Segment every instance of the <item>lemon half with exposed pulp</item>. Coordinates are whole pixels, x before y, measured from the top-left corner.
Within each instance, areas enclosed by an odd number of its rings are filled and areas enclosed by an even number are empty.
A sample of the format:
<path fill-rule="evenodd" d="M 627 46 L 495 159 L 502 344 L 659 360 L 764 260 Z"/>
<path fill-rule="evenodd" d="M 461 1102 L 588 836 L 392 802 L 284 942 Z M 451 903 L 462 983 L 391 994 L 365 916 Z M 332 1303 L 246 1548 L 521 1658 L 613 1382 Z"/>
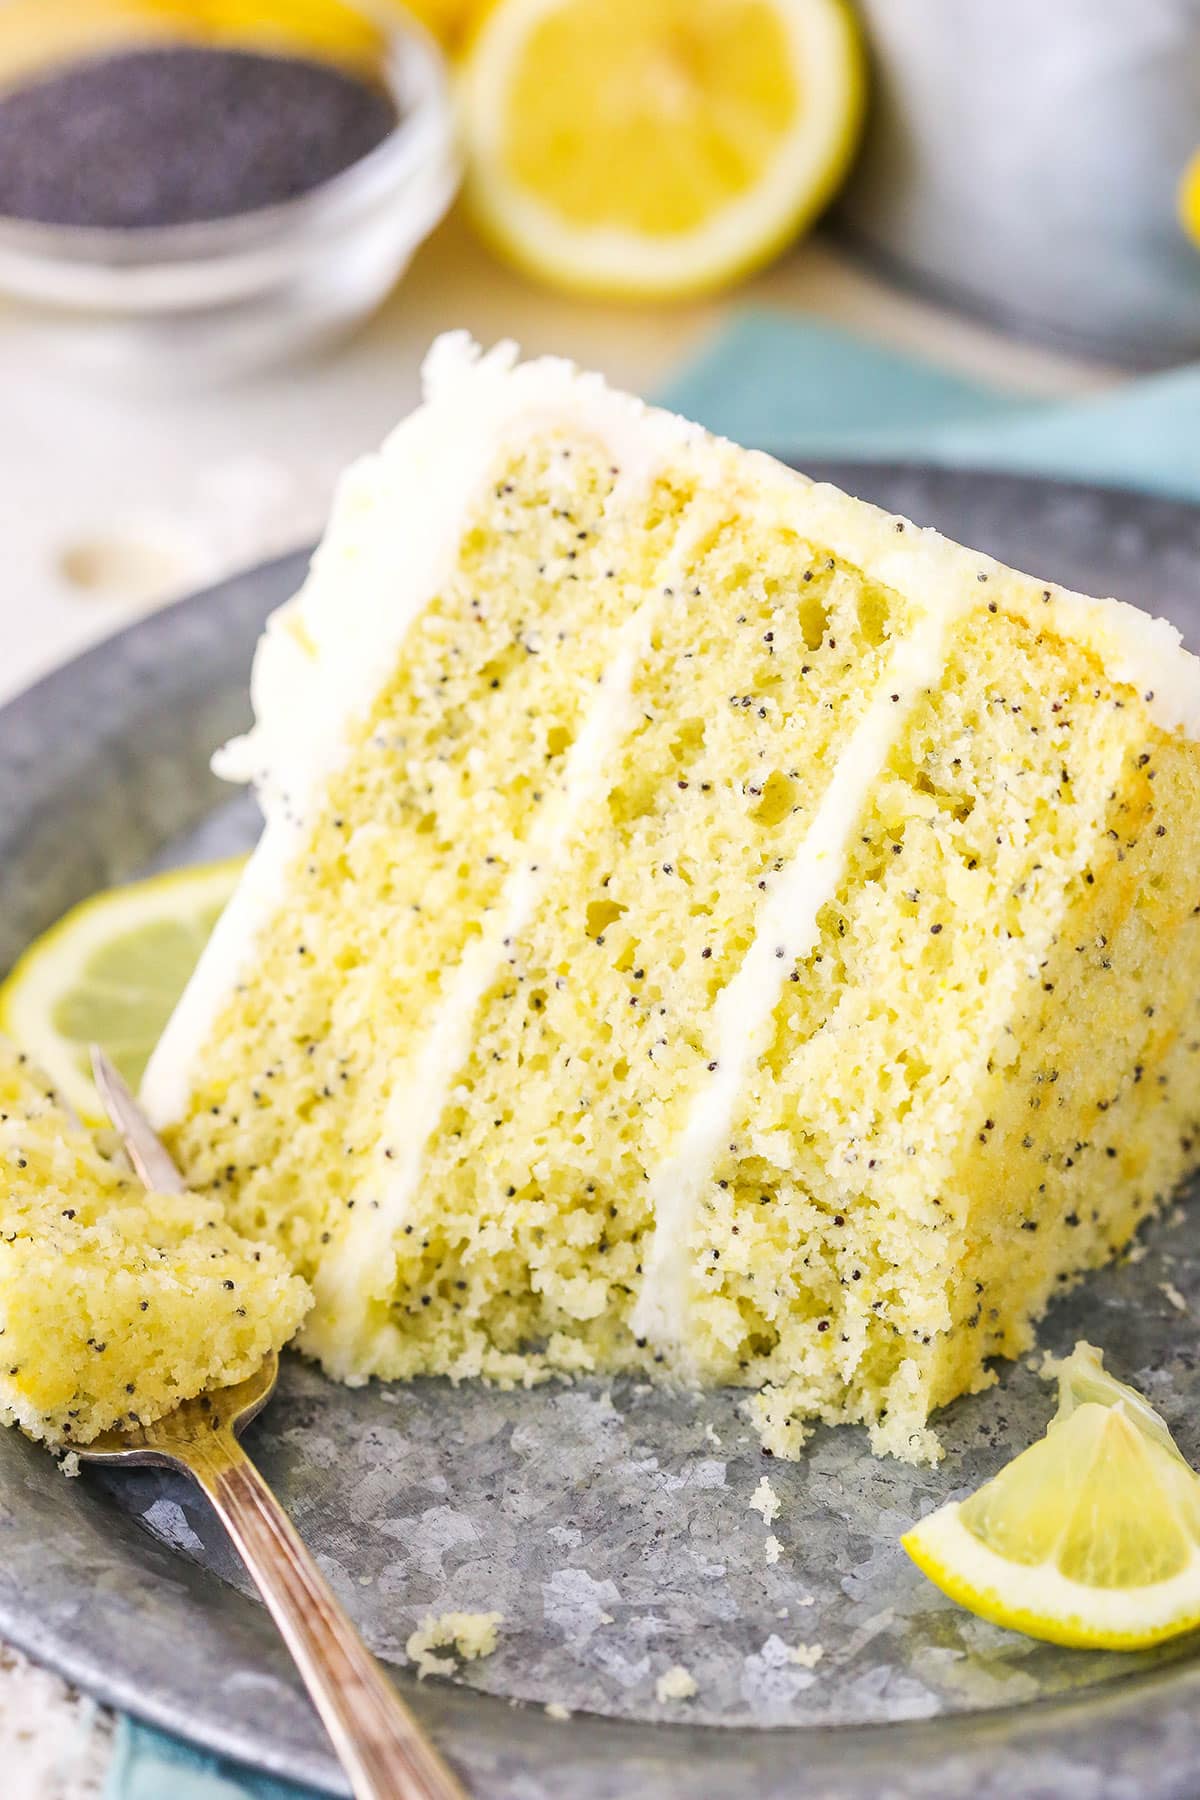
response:
<path fill-rule="evenodd" d="M 1195 245 L 1200 248 L 1200 149 L 1193 156 L 1186 167 L 1180 182 L 1178 197 L 1178 211 L 1181 224 Z"/>
<path fill-rule="evenodd" d="M 845 0 L 500 0 L 482 16 L 468 44 L 460 82 L 463 133 L 468 154 L 467 200 L 485 235 L 517 264 L 564 287 L 617 296 L 676 295 L 713 288 L 765 262 L 812 220 L 838 185 L 855 147 L 863 109 L 864 63 L 856 29 Z"/>
<path fill-rule="evenodd" d="M 135 1091 L 147 1061 L 244 866 L 244 857 L 225 862 L 183 869 L 101 893 L 76 907 L 24 952 L 0 992 L 0 1028 L 37 1061 L 85 1122 L 94 1123 L 102 1116 L 89 1070 L 89 1044 L 100 1042 Z"/>
<path fill-rule="evenodd" d="M 911 1557 L 938 1587 L 970 1611 L 1028 1635 L 1068 1645 L 1121 1650 L 1141 1649 L 1200 1626 L 1200 1478 L 1184 1460 L 1161 1417 L 1134 1391 L 1104 1371 L 1101 1352 L 1082 1342 L 1058 1367 L 1059 1408 L 1045 1435 L 965 1501 L 949 1503 L 915 1526 L 901 1541 Z"/>

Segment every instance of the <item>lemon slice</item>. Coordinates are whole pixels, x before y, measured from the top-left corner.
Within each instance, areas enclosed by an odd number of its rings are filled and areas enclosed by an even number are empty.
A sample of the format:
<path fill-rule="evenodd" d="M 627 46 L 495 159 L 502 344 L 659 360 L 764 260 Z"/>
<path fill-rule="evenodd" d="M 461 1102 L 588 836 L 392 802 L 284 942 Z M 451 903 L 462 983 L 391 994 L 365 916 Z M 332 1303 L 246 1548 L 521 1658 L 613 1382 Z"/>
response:
<path fill-rule="evenodd" d="M 1060 1406 L 1045 1435 L 966 1501 L 949 1503 L 915 1526 L 901 1541 L 912 1559 L 939 1588 L 966 1608 L 1005 1627 L 1061 1644 L 1117 1650 L 1141 1649 L 1200 1626 L 1200 1479 L 1179 1453 L 1163 1420 L 1141 1397 L 1104 1370 L 1100 1352 L 1083 1342 L 1057 1367 Z"/>
<path fill-rule="evenodd" d="M 0 991 L 0 1027 L 43 1067 L 55 1085 L 86 1122 L 94 1123 L 102 1116 L 89 1075 L 88 1046 L 100 1042 L 135 1090 L 146 1062 L 244 866 L 244 857 L 220 863 L 188 868 L 101 893 L 73 909 L 24 953 Z"/>
<path fill-rule="evenodd" d="M 768 260 L 814 217 L 837 187 L 856 144 L 863 106 L 864 62 L 855 27 L 844 0 L 498 0 L 473 31 L 460 79 L 463 131 L 468 157 L 467 199 L 483 231 L 501 251 L 529 271 L 570 289 L 617 296 L 672 296 L 714 288 Z"/>

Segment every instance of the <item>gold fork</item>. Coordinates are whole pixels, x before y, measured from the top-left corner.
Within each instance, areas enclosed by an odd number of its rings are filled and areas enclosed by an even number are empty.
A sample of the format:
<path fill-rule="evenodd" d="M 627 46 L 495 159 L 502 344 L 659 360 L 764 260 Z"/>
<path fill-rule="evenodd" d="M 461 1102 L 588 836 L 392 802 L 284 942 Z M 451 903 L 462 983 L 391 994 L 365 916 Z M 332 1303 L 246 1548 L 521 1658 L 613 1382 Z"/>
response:
<path fill-rule="evenodd" d="M 278 1355 L 274 1353 L 244 1382 L 190 1399 L 153 1424 L 105 1433 L 77 1451 L 81 1460 L 109 1464 L 169 1466 L 186 1472 L 199 1485 L 227 1530 L 286 1643 L 325 1726 L 357 1800 L 468 1800 L 464 1790 L 361 1640 L 264 1478 L 239 1443 L 239 1433 L 267 1404 L 278 1380 Z M 97 1090 L 141 1180 L 157 1192 L 185 1192 L 182 1176 L 117 1070 L 98 1047 L 91 1051 Z"/>

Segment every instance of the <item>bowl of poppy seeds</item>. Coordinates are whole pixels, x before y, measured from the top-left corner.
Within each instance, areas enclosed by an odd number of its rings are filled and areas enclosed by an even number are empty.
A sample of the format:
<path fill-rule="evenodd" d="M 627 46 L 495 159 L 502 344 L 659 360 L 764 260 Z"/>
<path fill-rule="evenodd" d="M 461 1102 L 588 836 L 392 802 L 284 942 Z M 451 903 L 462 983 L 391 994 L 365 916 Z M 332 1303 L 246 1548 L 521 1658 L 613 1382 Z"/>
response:
<path fill-rule="evenodd" d="M 381 302 L 452 198 L 458 178 L 446 71 L 440 53 L 415 25 L 380 26 L 365 15 L 343 58 L 313 53 L 284 34 L 247 43 L 161 36 L 105 44 L 5 77 L 0 8 L 0 293 L 37 313 L 49 345 L 119 376 L 168 374 L 186 384 L 233 376 L 347 330 Z"/>

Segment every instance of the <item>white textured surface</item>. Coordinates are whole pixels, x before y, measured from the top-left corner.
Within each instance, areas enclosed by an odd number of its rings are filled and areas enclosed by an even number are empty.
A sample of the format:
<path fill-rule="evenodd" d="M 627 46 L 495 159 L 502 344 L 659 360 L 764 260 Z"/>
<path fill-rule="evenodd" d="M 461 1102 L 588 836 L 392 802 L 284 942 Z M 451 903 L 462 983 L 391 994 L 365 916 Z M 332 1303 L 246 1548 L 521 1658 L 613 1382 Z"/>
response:
<path fill-rule="evenodd" d="M 5 1800 L 99 1800 L 110 1749 L 112 1721 L 92 1703 L 54 1676 L 0 1644 L 0 1788 Z"/>
<path fill-rule="evenodd" d="M 68 369 L 46 367 L 18 315 L 0 309 L 0 525 L 8 554 L 0 607 L 0 700 L 159 600 L 317 534 L 339 468 L 373 444 L 416 399 L 419 359 L 439 329 L 463 324 L 484 342 L 515 335 L 528 351 L 559 350 L 636 391 L 650 390 L 721 321 L 729 307 L 717 301 L 643 310 L 564 302 L 496 266 L 452 219 L 422 251 L 402 288 L 371 326 L 340 355 L 222 392 L 145 399 L 81 385 Z M 1014 343 L 911 297 L 896 295 L 819 244 L 808 246 L 739 293 L 736 300 L 810 312 L 998 383 L 1047 394 L 1081 392 L 1111 379 L 1107 373 Z M 61 1683 L 0 1648 L 0 1759 L 4 1800 L 96 1800 L 111 1729 Z"/>

